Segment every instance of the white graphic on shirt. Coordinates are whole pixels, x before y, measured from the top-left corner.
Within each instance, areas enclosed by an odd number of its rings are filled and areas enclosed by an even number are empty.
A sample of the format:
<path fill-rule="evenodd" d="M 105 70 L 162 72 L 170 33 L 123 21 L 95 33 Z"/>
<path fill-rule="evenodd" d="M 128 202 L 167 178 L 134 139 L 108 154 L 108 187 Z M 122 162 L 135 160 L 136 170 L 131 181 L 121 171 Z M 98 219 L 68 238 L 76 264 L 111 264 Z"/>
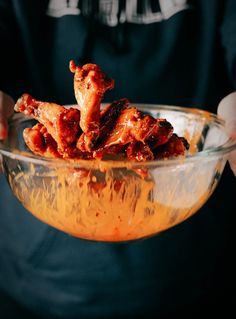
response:
<path fill-rule="evenodd" d="M 159 0 L 160 9 L 161 9 L 163 21 L 169 18 L 175 14 L 190 7 L 186 2 L 188 2 L 185 0 Z"/>
<path fill-rule="evenodd" d="M 124 5 L 121 9 L 119 0 L 100 0 L 97 2 L 90 0 L 50 0 L 47 12 L 49 16 L 58 18 L 67 15 L 77 15 L 81 14 L 87 16 L 91 14 L 96 3 L 98 3 L 97 8 L 98 11 L 96 17 L 104 24 L 111 26 L 116 26 L 117 24 L 126 22 L 140 24 L 148 24 L 162 21 L 168 19 L 179 12 L 190 8 L 186 0 L 157 0 L 160 10 L 155 12 L 152 7 L 151 0 L 126 0 Z"/>
<path fill-rule="evenodd" d="M 119 22 L 118 16 L 119 12 L 119 0 L 112 0 L 114 1 L 106 0 L 102 0 L 104 1 L 99 1 L 99 20 L 104 24 L 111 26 L 116 26 Z"/>
<path fill-rule="evenodd" d="M 78 7 L 79 3 L 79 0 L 50 0 L 47 12 L 47 16 L 48 15 L 52 17 L 61 17 L 65 15 L 79 15 L 80 13 L 80 11 Z"/>

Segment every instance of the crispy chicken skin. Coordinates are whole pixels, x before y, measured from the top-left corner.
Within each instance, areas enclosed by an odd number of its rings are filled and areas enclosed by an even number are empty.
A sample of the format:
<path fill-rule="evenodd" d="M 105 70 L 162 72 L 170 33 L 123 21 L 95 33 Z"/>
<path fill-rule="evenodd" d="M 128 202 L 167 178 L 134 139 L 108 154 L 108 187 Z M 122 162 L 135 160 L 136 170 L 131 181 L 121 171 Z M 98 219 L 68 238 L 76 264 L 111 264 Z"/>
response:
<path fill-rule="evenodd" d="M 80 116 L 80 111 L 73 108 L 67 109 L 61 106 L 54 103 L 50 103 L 38 101 L 30 96 L 29 94 L 23 94 L 22 98 L 19 98 L 15 105 L 15 111 L 22 112 L 27 115 L 33 117 L 46 127 L 47 131 L 53 138 L 56 141 L 58 150 L 62 153 L 72 144 L 77 140 L 77 136 L 80 135 L 81 131 L 79 124 Z"/>
<path fill-rule="evenodd" d="M 85 146 L 88 151 L 92 149 L 99 133 L 100 123 L 100 107 L 101 101 L 106 91 L 112 89 L 114 86 L 114 80 L 109 78 L 96 64 L 86 64 L 82 67 L 76 65 L 74 61 L 70 61 L 69 67 L 71 72 L 74 73 L 74 91 L 76 99 L 81 111 L 80 126 L 82 130 L 85 134 L 84 139 Z"/>

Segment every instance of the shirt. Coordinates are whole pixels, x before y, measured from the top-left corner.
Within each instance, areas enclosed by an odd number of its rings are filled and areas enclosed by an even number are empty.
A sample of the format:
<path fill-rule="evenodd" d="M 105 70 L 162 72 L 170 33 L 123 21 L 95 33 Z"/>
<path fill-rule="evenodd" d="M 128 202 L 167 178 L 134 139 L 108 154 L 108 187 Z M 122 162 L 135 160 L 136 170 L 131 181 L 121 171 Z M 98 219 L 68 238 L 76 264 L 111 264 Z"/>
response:
<path fill-rule="evenodd" d="M 35 98 L 60 104 L 74 104 L 73 77 L 69 70 L 69 60 L 73 59 L 80 64 L 89 62 L 98 64 L 109 76 L 115 79 L 115 89 L 106 94 L 104 102 L 126 97 L 133 103 L 153 103 L 195 107 L 215 112 L 220 100 L 235 89 L 236 81 L 235 69 L 236 49 L 236 1 L 201 0 L 117 1 L 113 0 L 89 1 L 42 0 L 38 1 L 0 0 L 0 33 L 2 57 L 0 63 L 0 89 L 17 98 L 24 92 L 32 94 Z M 185 312 L 189 315 L 225 311 L 233 304 L 231 289 L 234 276 L 232 264 L 233 225 L 236 207 L 234 198 L 235 180 L 227 164 L 221 180 L 213 195 L 199 212 L 185 222 L 149 239 L 117 244 L 92 242 L 74 238 L 40 222 L 25 210 L 12 195 L 2 176 L 0 190 L 1 223 L 0 228 L 0 287 L 20 303 L 36 313 L 53 318 L 146 318 L 176 316 Z"/>

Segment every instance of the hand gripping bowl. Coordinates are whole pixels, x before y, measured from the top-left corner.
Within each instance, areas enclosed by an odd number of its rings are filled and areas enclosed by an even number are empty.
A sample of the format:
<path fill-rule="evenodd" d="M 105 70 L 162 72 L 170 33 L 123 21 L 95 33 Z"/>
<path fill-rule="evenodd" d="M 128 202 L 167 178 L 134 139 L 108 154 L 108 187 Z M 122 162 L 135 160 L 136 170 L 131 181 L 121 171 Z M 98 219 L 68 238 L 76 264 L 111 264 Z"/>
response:
<path fill-rule="evenodd" d="M 9 124 L 9 138 L 0 144 L 0 149 L 5 175 L 14 194 L 26 209 L 43 222 L 74 236 L 85 239 L 111 242 L 132 240 L 151 236 L 167 229 L 185 220 L 195 213 L 205 203 L 216 187 L 221 176 L 230 151 L 235 148 L 235 142 L 230 140 L 225 131 L 224 122 L 215 115 L 204 111 L 193 109 L 165 106 L 137 104 L 141 111 L 146 112 L 155 117 L 165 118 L 173 125 L 175 133 L 186 138 L 190 144 L 190 150 L 186 158 L 171 159 L 146 162 L 108 161 L 89 160 L 71 161 L 47 159 L 33 155 L 25 145 L 22 135 L 23 128 L 34 126 L 35 121 L 20 114 L 15 114 Z M 139 172 L 146 172 L 145 176 Z"/>

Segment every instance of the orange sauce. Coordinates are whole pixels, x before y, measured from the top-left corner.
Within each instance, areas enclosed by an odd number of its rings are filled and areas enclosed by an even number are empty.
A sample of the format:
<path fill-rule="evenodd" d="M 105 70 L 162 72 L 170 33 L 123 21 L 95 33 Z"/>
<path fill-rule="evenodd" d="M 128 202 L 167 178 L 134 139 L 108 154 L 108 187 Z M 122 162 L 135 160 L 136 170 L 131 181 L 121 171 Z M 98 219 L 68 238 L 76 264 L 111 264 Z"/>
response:
<path fill-rule="evenodd" d="M 158 202 L 154 195 L 154 188 L 159 186 L 154 184 L 152 177 L 142 178 L 132 170 L 125 170 L 117 172 L 111 169 L 103 172 L 92 170 L 88 173 L 82 171 L 76 171 L 66 168 L 58 168 L 48 174 L 37 173 L 32 166 L 30 171 L 22 173 L 10 178 L 9 182 L 14 193 L 24 206 L 35 216 L 42 221 L 56 228 L 76 237 L 93 240 L 114 242 L 132 240 L 146 237 L 158 233 L 175 225 L 186 219 L 198 210 L 206 201 L 210 195 L 208 191 L 204 192 L 192 205 L 187 204 L 187 194 L 183 194 L 182 203 L 179 207 L 174 205 L 172 192 L 166 194 L 169 199 L 165 200 L 165 204 Z"/>

